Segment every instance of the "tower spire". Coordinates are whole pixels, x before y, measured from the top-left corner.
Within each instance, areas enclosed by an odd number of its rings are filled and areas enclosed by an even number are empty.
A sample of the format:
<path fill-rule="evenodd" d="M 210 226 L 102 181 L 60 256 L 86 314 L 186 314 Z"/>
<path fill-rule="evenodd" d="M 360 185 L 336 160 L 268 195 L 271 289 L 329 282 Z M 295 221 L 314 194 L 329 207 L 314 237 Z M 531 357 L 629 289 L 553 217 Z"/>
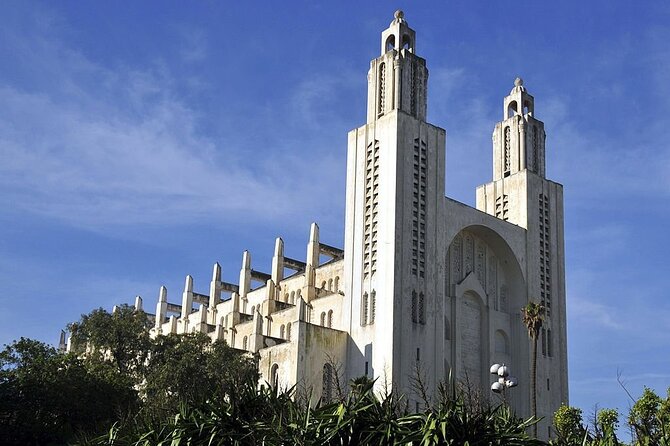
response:
<path fill-rule="evenodd" d="M 426 120 L 426 89 L 428 74 L 425 60 L 416 55 L 416 32 L 409 27 L 402 11 L 398 10 L 388 28 L 381 33 L 381 55 L 372 61 L 368 75 L 368 124 L 396 110 L 402 111 L 422 121 Z"/>
<path fill-rule="evenodd" d="M 545 138 L 544 123 L 534 118 L 534 97 L 529 94 L 521 78 L 517 77 L 509 94 L 503 100 L 503 120 L 496 124 L 493 134 L 493 150 L 494 154 L 493 181 L 516 174 L 521 171 L 530 171 L 544 178 L 545 172 Z"/>

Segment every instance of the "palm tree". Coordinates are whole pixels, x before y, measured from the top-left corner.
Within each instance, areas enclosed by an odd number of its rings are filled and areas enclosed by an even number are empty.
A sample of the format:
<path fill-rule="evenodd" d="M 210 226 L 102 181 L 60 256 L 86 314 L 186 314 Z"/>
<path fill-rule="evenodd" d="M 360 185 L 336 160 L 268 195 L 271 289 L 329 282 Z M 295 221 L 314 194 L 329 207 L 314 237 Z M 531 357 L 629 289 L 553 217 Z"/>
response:
<path fill-rule="evenodd" d="M 545 311 L 545 307 L 541 304 L 536 303 L 531 301 L 521 309 L 523 317 L 523 321 L 528 331 L 528 334 L 533 343 L 531 370 L 531 401 L 532 417 L 537 418 L 537 386 L 536 382 L 537 362 L 537 349 L 538 341 L 543 321 Z M 534 436 L 537 437 L 537 422 L 533 426 Z"/>

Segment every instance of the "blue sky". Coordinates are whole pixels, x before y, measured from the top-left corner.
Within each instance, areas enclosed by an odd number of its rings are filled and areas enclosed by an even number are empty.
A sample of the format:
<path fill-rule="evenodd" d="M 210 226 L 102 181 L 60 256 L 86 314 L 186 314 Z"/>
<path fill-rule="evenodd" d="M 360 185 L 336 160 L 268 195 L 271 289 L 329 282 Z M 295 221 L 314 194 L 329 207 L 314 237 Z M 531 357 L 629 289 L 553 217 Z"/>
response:
<path fill-rule="evenodd" d="M 645 384 L 663 394 L 670 383 L 670 274 L 666 252 L 670 246 L 670 12 L 668 2 L 497 2 L 127 2 L 3 2 L 0 6 L 0 203 L 0 344 L 24 336 L 57 343 L 60 328 L 92 309 L 131 301 L 137 293 L 153 309 L 160 284 L 168 287 L 168 299 L 178 302 L 186 273 L 195 276 L 195 289 L 206 293 L 213 262 L 222 263 L 224 279 L 236 282 L 243 249 L 250 249 L 254 268 L 269 270 L 274 237 L 283 236 L 288 256 L 304 257 L 310 221 L 318 221 L 324 242 L 342 247 L 343 236 L 346 132 L 365 123 L 366 77 L 369 61 L 378 55 L 380 34 L 397 8 L 404 8 L 408 22 L 417 32 L 417 53 L 427 59 L 429 70 L 429 121 L 447 130 L 447 196 L 474 205 L 474 187 L 491 179 L 491 130 L 502 114 L 502 100 L 519 74 L 536 100 L 536 116 L 547 125 L 547 177 L 565 185 L 569 355 L 572 403 L 588 411 L 595 404 L 627 410 L 628 401 L 616 382 L 617 369 L 635 396 Z"/>

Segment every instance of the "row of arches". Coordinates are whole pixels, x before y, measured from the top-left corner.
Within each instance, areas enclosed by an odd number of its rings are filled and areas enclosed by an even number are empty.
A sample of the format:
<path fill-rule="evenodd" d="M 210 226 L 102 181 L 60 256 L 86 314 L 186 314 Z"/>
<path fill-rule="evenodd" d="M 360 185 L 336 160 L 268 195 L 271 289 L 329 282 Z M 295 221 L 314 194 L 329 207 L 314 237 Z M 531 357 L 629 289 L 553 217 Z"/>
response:
<path fill-rule="evenodd" d="M 322 312 L 320 316 L 320 325 L 324 327 L 332 328 L 333 316 L 333 310 L 329 310 L 326 314 L 326 312 Z"/>
<path fill-rule="evenodd" d="M 285 293 L 283 301 L 286 303 L 291 303 L 289 304 L 295 305 L 296 299 L 299 300 L 301 297 L 301 291 L 299 288 L 298 290 Z"/>
<path fill-rule="evenodd" d="M 398 49 L 412 50 L 412 40 L 410 34 L 403 34 L 400 42 L 402 46 Z M 386 52 L 396 49 L 396 37 L 394 34 L 390 34 L 386 40 L 385 44 L 385 48 Z"/>
<path fill-rule="evenodd" d="M 328 403 L 333 400 L 336 383 L 336 371 L 332 364 L 328 363 L 325 363 L 322 370 L 322 392 L 321 397 L 324 402 Z M 279 363 L 273 363 L 270 369 L 270 385 L 276 389 L 279 384 Z"/>
<path fill-rule="evenodd" d="M 322 281 L 321 288 L 323 290 L 329 291 L 332 292 L 338 292 L 339 290 L 339 283 L 340 279 L 338 275 L 336 277 L 326 280 Z"/>
<path fill-rule="evenodd" d="M 291 330 L 292 324 L 290 323 L 280 325 L 279 330 L 279 338 L 287 341 L 291 341 Z M 249 336 L 245 335 L 242 339 L 242 350 L 249 350 Z M 232 345 L 234 346 L 235 340 L 235 330 L 232 335 L 231 340 Z M 267 335 L 270 335 L 269 331 Z M 270 327 L 270 325 L 267 326 Z"/>

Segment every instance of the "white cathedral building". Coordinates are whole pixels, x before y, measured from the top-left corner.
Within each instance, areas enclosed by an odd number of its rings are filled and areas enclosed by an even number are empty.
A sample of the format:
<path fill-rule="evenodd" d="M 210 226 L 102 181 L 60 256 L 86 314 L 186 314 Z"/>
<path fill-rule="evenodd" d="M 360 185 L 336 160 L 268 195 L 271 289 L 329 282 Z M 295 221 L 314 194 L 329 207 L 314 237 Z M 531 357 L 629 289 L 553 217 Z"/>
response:
<path fill-rule="evenodd" d="M 452 375 L 491 397 L 489 366 L 494 363 L 509 364 L 520 384 L 510 392 L 510 402 L 522 417 L 530 414 L 530 369 L 532 348 L 520 311 L 530 300 L 543 303 L 547 310 L 538 351 L 538 416 L 545 417 L 538 429 L 542 437 L 549 431 L 552 414 L 568 397 L 562 185 L 545 178 L 545 125 L 535 117 L 533 98 L 519 78 L 503 102 L 502 119 L 493 130 L 493 180 L 476 189 L 476 209 L 444 196 L 446 130 L 426 122 L 428 72 L 425 60 L 417 55 L 416 35 L 399 10 L 388 29 L 382 32 L 380 56 L 371 61 L 368 77 L 367 123 L 348 134 L 344 251 L 321 242 L 317 225 L 312 223 L 305 261 L 285 256 L 282 238 L 277 238 L 270 273 L 253 269 L 250 253 L 244 251 L 238 284 L 221 281 L 221 267 L 215 263 L 208 295 L 195 292 L 192 277 L 188 275 L 180 304 L 169 302 L 166 289 L 161 286 L 152 335 L 201 331 L 238 349 L 256 354 L 263 381 L 286 387 L 297 385 L 311 390 L 314 398 L 333 396 L 335 372 L 342 382 L 364 375 L 377 380 L 377 386 L 390 385 L 405 395 L 412 409 L 420 409 L 420 397 L 414 393 L 412 382 L 418 368 L 431 391 Z"/>

